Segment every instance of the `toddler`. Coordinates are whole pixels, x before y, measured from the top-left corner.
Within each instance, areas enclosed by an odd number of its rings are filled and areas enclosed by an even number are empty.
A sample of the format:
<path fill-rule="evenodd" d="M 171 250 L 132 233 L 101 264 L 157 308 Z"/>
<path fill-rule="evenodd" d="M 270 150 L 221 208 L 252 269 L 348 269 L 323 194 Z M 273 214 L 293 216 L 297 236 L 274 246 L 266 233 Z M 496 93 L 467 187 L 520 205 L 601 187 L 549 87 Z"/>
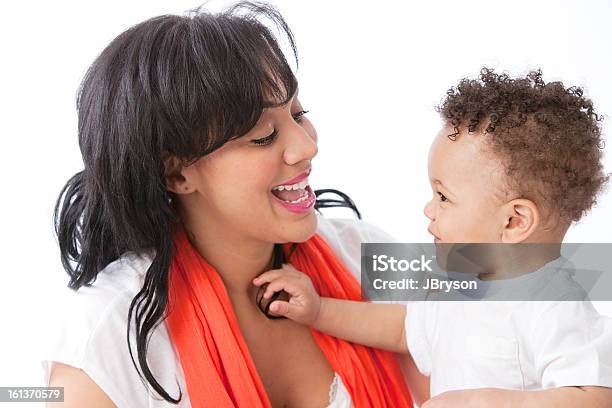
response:
<path fill-rule="evenodd" d="M 411 302 L 406 305 L 357 302 L 319 297 L 308 277 L 287 264 L 282 269 L 265 272 L 254 280 L 255 285 L 267 284 L 264 298 L 282 289 L 290 295 L 289 301 L 273 301 L 270 311 L 343 339 L 373 347 L 411 354 L 420 372 L 430 377 L 430 399 L 424 406 L 478 407 L 503 406 L 612 406 L 612 319 L 599 315 L 589 301 L 568 301 L 561 292 L 557 301 L 504 302 Z M 565 88 L 561 82 L 544 83 L 540 71 L 531 72 L 526 78 L 514 79 L 485 68 L 477 80 L 464 79 L 449 91 L 439 108 L 444 125 L 431 146 L 428 171 L 433 197 L 425 207 L 425 215 L 431 220 L 428 230 L 436 243 L 560 244 L 572 222 L 578 221 L 594 204 L 597 196 L 608 178 L 603 171 L 600 119 L 579 87 Z M 518 280 L 523 274 L 558 268 L 560 262 L 559 253 L 548 253 L 510 263 L 502 256 L 489 261 L 486 272 L 478 276 L 483 280 Z"/>

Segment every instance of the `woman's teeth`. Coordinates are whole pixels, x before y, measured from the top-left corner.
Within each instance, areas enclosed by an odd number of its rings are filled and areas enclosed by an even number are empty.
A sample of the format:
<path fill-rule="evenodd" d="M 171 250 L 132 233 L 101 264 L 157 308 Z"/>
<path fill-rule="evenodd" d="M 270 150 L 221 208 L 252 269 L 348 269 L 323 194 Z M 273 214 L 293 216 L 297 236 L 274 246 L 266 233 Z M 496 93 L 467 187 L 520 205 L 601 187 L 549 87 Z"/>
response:
<path fill-rule="evenodd" d="M 283 191 L 284 190 L 290 191 L 293 190 L 305 189 L 308 184 L 308 183 L 307 179 L 305 179 L 300 182 L 295 184 L 289 185 L 281 185 L 273 188 L 273 190 Z"/>
<path fill-rule="evenodd" d="M 306 190 L 303 190 L 303 192 L 301 196 L 297 200 L 291 201 L 290 202 L 290 203 L 295 204 L 302 202 L 308 199 L 309 194 L 308 193 Z"/>
<path fill-rule="evenodd" d="M 279 199 L 287 203 L 294 204 L 298 204 L 303 202 L 309 199 L 309 186 L 308 181 L 309 180 L 305 179 L 297 183 L 289 185 L 281 185 L 277 186 L 272 189 L 272 193 Z"/>

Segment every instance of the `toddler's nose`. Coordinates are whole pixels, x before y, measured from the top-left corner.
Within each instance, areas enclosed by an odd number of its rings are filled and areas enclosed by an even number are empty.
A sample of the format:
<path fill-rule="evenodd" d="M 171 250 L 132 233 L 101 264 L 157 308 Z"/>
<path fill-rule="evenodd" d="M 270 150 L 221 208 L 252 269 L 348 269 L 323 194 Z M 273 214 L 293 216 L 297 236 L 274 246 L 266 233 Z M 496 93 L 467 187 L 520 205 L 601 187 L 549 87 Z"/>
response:
<path fill-rule="evenodd" d="M 436 220 L 435 219 L 434 200 L 432 199 L 425 205 L 424 209 L 424 213 L 426 217 L 432 221 Z"/>

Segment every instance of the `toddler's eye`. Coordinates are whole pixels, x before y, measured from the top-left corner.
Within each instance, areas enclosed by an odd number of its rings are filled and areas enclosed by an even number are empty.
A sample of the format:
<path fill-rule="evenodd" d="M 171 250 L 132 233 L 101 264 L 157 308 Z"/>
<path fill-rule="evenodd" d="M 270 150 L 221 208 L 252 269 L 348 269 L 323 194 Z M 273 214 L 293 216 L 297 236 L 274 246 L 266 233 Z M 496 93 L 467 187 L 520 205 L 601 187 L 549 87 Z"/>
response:
<path fill-rule="evenodd" d="M 445 195 L 440 192 L 438 192 L 439 198 L 440 196 L 440 201 L 443 202 L 447 202 L 448 200 L 448 199 Z"/>
<path fill-rule="evenodd" d="M 272 143 L 276 138 L 278 134 L 276 130 L 274 130 L 272 134 L 263 138 L 255 139 L 251 140 L 252 143 L 259 146 L 264 145 L 268 145 Z"/>
<path fill-rule="evenodd" d="M 303 110 L 296 113 L 292 114 L 293 118 L 297 123 L 301 123 L 302 119 L 302 118 L 305 114 L 309 112 L 310 111 Z"/>

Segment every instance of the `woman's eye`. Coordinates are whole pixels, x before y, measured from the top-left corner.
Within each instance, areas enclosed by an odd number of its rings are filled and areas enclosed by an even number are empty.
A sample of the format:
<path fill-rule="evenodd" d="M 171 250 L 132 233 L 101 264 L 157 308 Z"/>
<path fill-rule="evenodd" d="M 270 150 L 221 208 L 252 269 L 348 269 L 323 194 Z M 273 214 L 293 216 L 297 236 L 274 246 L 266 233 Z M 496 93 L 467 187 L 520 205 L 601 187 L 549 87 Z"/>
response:
<path fill-rule="evenodd" d="M 439 198 L 440 196 L 440 201 L 443 202 L 447 202 L 448 200 L 448 199 L 443 193 L 439 192 L 438 191 Z"/>
<path fill-rule="evenodd" d="M 293 114 L 292 113 L 293 118 L 297 123 L 301 123 L 302 119 L 302 118 L 305 114 L 309 112 L 310 111 L 302 110 L 298 112 Z"/>
<path fill-rule="evenodd" d="M 252 139 L 251 142 L 252 143 L 259 146 L 271 144 L 276 138 L 278 134 L 276 129 L 274 130 L 272 134 L 263 138 L 256 139 Z M 293 114 L 292 115 L 293 119 L 298 123 L 301 123 L 303 116 L 309 111 L 304 110 L 302 110 Z"/>
<path fill-rule="evenodd" d="M 278 134 L 276 129 L 270 135 L 263 138 L 255 139 L 251 140 L 252 143 L 259 146 L 264 145 L 268 145 L 272 143 L 276 138 Z"/>

